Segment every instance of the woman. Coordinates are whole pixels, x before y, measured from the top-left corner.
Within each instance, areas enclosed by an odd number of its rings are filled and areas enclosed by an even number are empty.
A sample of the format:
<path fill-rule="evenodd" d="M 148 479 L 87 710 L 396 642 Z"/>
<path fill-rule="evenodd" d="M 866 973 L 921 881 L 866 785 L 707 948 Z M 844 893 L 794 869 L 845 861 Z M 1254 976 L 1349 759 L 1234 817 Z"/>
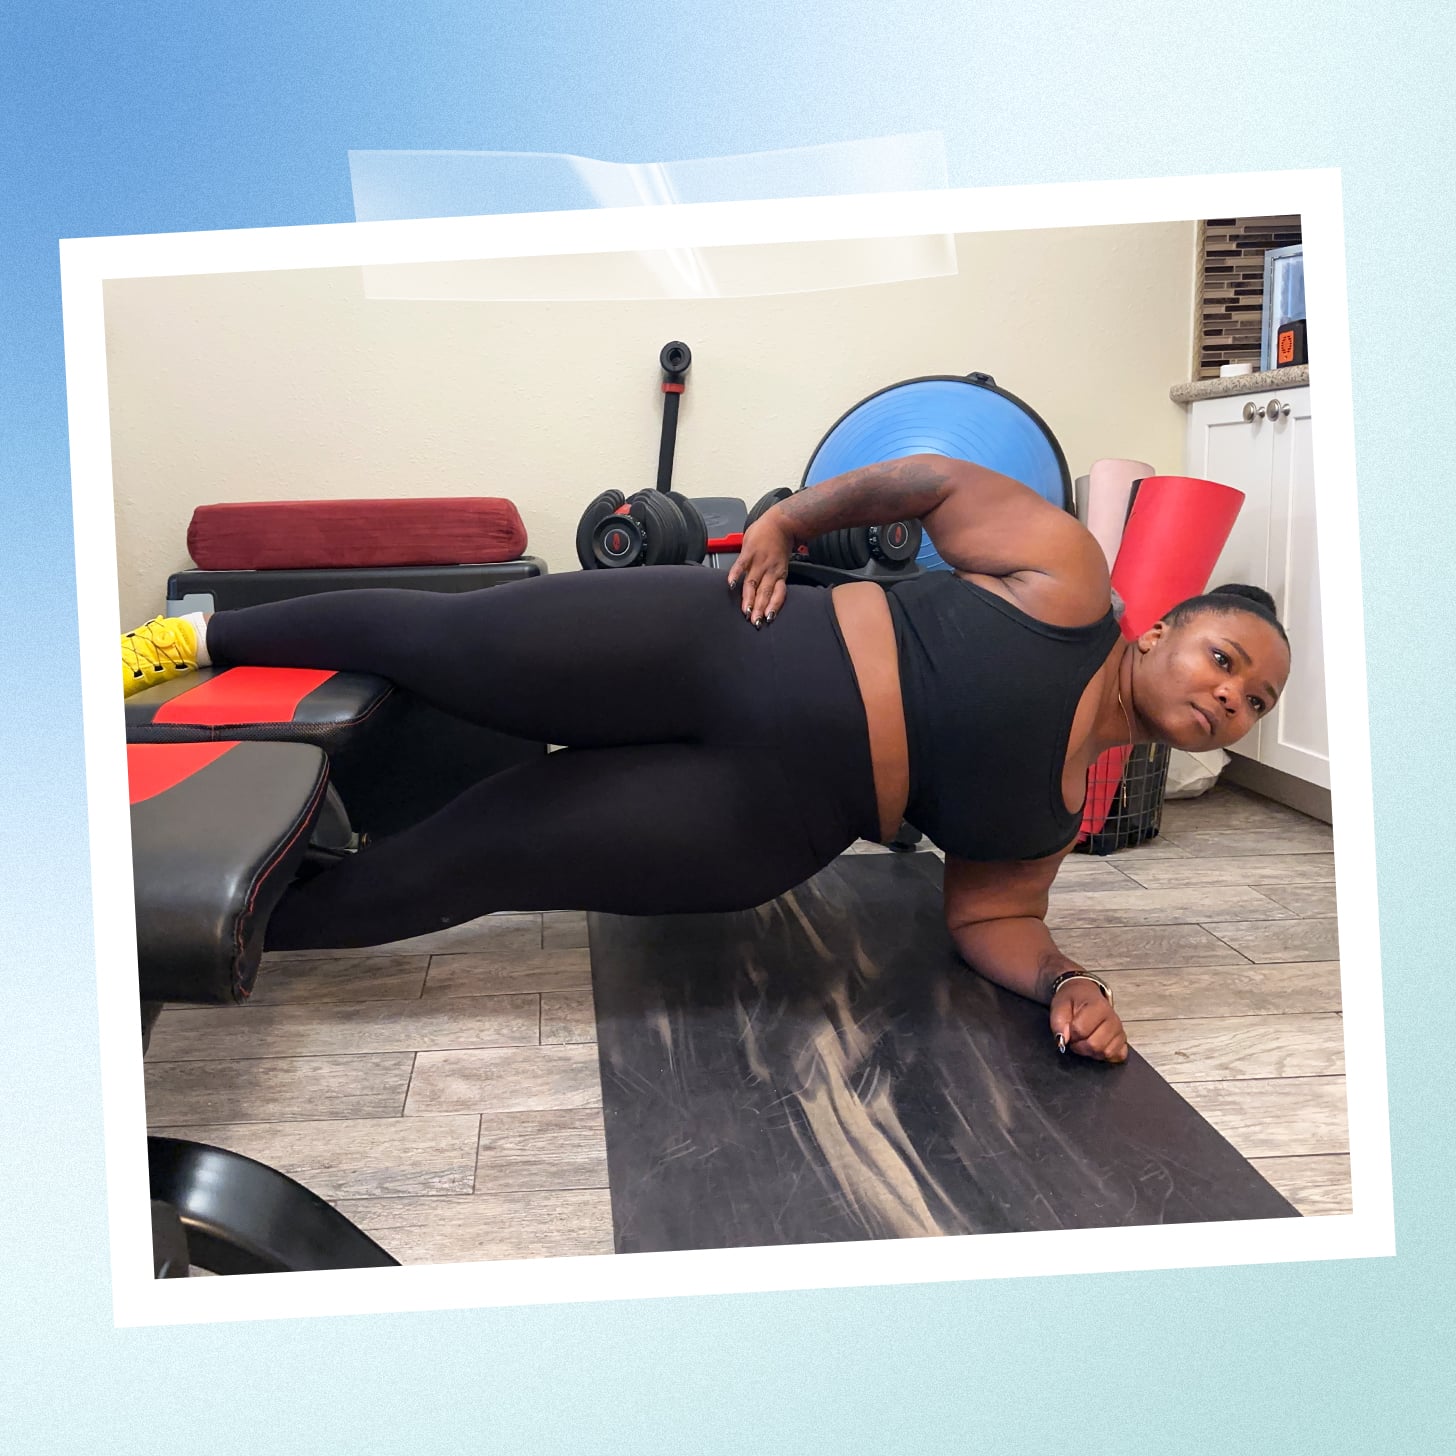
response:
<path fill-rule="evenodd" d="M 1060 1047 L 1107 1061 L 1125 1060 L 1128 1042 L 1106 987 L 1057 950 L 1044 924 L 1050 884 L 1077 835 L 1088 769 L 1112 745 L 1152 741 L 1201 750 L 1234 743 L 1276 702 L 1289 672 L 1289 643 L 1262 593 L 1193 599 L 1130 644 L 1119 636 L 1102 550 L 1077 521 L 1016 482 L 967 463 L 927 454 L 860 469 L 790 496 L 754 523 L 727 578 L 697 566 L 573 573 L 458 595 L 382 590 L 330 593 L 193 619 L 160 619 L 122 639 L 126 690 L 211 662 L 375 672 L 449 712 L 507 733 L 568 747 L 479 783 L 429 819 L 290 889 L 269 921 L 269 948 L 338 948 L 386 943 L 501 910 L 588 909 L 642 915 L 749 908 L 800 884 L 860 837 L 888 840 L 907 816 L 946 852 L 946 921 L 962 957 L 987 978 L 1048 1006 Z M 827 590 L 786 584 L 795 545 L 834 529 L 917 516 L 952 572 L 927 573 L 888 589 L 863 581 Z"/>

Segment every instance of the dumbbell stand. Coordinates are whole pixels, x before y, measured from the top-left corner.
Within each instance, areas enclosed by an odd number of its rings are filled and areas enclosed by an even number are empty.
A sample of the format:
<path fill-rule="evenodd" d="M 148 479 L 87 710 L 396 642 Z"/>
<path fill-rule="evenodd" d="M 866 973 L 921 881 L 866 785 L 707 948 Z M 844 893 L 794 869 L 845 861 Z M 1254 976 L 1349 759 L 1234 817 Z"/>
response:
<path fill-rule="evenodd" d="M 181 1273 L 174 1226 L 158 1205 L 174 1213 L 185 1237 L 188 1264 L 221 1275 L 398 1266 L 398 1261 L 353 1223 L 308 1188 L 271 1167 L 231 1151 L 181 1139 L 149 1135 L 148 1152 L 154 1235 L 154 1267 L 158 1277 L 176 1277 Z"/>
<path fill-rule="evenodd" d="M 658 358 L 663 372 L 662 389 L 664 397 L 663 416 L 656 487 L 659 492 L 668 493 L 672 488 L 672 477 L 680 398 L 685 389 L 687 372 L 691 364 L 691 351 L 685 343 L 675 340 L 664 345 Z"/>

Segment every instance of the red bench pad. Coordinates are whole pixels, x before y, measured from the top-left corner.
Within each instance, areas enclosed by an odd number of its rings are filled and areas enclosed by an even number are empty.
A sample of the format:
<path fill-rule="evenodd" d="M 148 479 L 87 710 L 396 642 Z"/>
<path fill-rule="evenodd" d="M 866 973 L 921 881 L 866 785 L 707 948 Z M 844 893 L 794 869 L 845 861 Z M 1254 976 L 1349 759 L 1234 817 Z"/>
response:
<path fill-rule="evenodd" d="M 195 509 L 187 533 L 188 549 L 198 568 L 209 570 L 265 570 L 307 568 L 346 568 L 500 563 L 525 555 L 528 535 L 515 504 L 504 498 L 465 497 L 453 498 L 255 502 L 206 504 Z"/>
<path fill-rule="evenodd" d="M 166 792 L 206 767 L 236 746 L 234 741 L 209 741 L 168 744 L 128 744 L 128 770 L 130 803 L 133 807 Z"/>
<path fill-rule="evenodd" d="M 124 706 L 128 742 L 191 742 L 224 739 L 267 739 L 310 742 L 333 752 L 349 742 L 391 696 L 392 686 L 387 680 L 364 674 L 295 668 L 238 667 L 226 669 L 202 669 L 133 695 Z"/>

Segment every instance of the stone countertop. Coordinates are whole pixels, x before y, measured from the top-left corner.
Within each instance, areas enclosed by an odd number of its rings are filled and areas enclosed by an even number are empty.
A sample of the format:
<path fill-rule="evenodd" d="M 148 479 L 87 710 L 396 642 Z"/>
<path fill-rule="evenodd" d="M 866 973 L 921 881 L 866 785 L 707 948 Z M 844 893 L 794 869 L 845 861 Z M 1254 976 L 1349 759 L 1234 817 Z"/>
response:
<path fill-rule="evenodd" d="M 1309 366 L 1305 364 L 1235 376 L 1207 378 L 1172 386 L 1169 392 L 1170 399 L 1175 403 L 1187 405 L 1198 401 L 1240 394 L 1262 392 L 1306 386 L 1309 382 Z"/>

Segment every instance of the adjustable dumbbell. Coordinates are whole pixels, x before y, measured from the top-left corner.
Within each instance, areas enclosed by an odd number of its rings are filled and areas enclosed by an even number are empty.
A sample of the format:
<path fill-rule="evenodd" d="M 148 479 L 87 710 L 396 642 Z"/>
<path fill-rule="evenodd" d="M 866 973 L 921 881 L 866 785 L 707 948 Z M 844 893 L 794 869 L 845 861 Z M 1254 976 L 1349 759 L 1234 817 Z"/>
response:
<path fill-rule="evenodd" d="M 875 560 L 892 570 L 899 570 L 914 562 L 922 540 L 922 530 L 919 520 L 911 518 L 879 525 L 838 529 L 816 538 L 808 544 L 807 555 L 811 563 L 847 571 L 858 571 Z M 748 516 L 745 529 L 775 505 L 794 493 L 786 488 L 778 488 L 761 497 Z"/>
<path fill-rule="evenodd" d="M 892 570 L 902 569 L 914 561 L 922 539 L 922 528 L 918 520 L 911 518 L 876 525 L 845 528 L 826 533 L 809 543 L 809 559 L 813 563 L 849 571 L 860 570 L 875 561 Z"/>
<path fill-rule="evenodd" d="M 586 508 L 578 527 L 576 541 L 578 559 L 584 569 L 701 562 L 707 550 L 708 534 L 701 516 L 689 500 L 677 493 L 647 489 L 625 499 L 619 490 L 604 491 Z"/>

